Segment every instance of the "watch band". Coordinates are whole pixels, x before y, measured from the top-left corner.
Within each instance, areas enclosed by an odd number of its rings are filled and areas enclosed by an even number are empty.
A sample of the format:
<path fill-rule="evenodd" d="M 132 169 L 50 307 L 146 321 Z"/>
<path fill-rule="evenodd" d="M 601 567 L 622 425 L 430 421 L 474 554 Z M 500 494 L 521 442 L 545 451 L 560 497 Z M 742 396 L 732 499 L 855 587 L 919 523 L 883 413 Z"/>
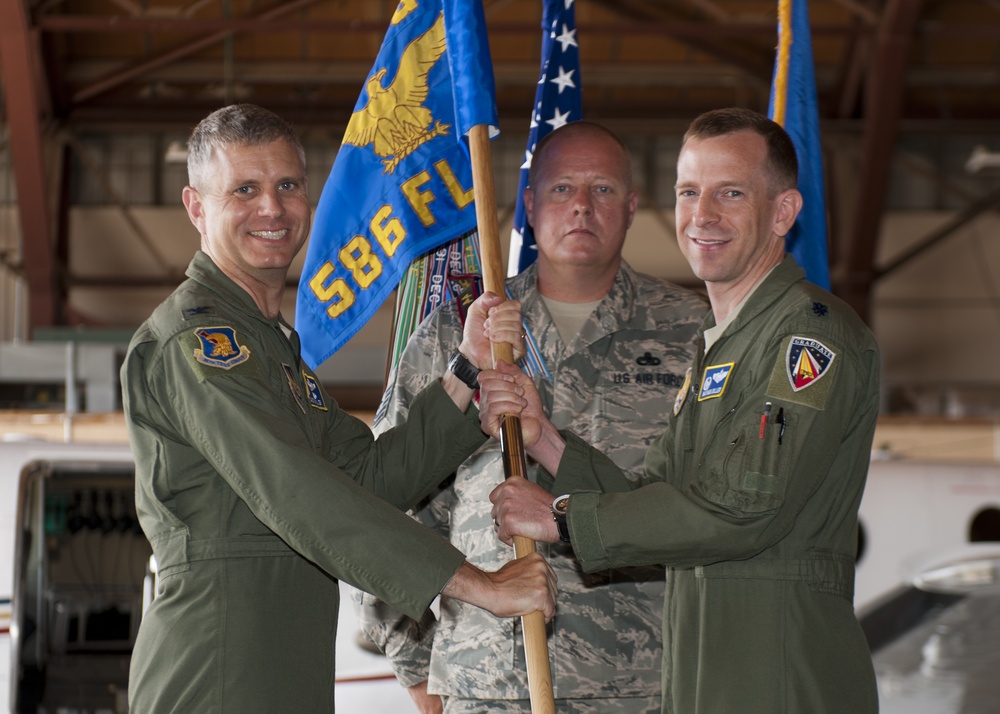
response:
<path fill-rule="evenodd" d="M 567 517 L 568 502 L 570 497 L 567 493 L 554 499 L 550 507 L 553 517 L 558 529 L 560 541 L 566 543 L 571 543 Z"/>
<path fill-rule="evenodd" d="M 478 376 L 481 370 L 477 369 L 461 352 L 456 351 L 449 362 L 448 367 L 450 372 L 471 389 L 475 390 L 479 390 Z"/>

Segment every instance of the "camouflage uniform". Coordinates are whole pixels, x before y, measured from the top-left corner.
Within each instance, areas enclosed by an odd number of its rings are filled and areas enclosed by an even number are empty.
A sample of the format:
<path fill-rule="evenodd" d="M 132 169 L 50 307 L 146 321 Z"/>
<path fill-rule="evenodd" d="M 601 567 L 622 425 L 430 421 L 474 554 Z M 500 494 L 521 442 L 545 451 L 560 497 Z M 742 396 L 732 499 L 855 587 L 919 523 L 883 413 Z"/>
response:
<path fill-rule="evenodd" d="M 706 306 L 695 294 L 639 274 L 623 263 L 610 291 L 569 345 L 564 344 L 536 289 L 535 267 L 508 281 L 509 294 L 522 302 L 523 314 L 554 381 L 535 375 L 547 414 L 557 426 L 574 430 L 614 460 L 632 480 L 640 480 L 645 449 L 664 428 L 670 407 L 693 355 L 692 338 Z M 549 646 L 555 698 L 630 698 L 615 702 L 615 711 L 658 711 L 662 649 L 659 619 L 663 598 L 663 571 L 658 567 L 612 569 L 584 574 L 568 545 L 538 546 L 559 577 L 558 612 L 550 627 Z M 519 620 L 498 618 L 454 600 L 442 598 L 440 621 L 429 612 L 418 622 L 403 617 L 370 595 L 359 596 L 362 628 L 389 656 L 404 687 L 429 679 L 429 691 L 457 699 L 516 700 L 529 697 Z M 460 467 L 454 479 L 416 514 L 419 519 L 444 533 L 474 564 L 494 570 L 512 557 L 512 550 L 498 541 L 491 521 L 488 494 L 503 477 L 499 446 L 491 440 Z M 454 302 L 433 313 L 412 336 L 386 392 L 375 426 L 376 433 L 404 420 L 415 394 L 446 370 L 448 360 L 461 341 L 462 328 Z M 505 711 L 499 702 L 488 711 Z"/>

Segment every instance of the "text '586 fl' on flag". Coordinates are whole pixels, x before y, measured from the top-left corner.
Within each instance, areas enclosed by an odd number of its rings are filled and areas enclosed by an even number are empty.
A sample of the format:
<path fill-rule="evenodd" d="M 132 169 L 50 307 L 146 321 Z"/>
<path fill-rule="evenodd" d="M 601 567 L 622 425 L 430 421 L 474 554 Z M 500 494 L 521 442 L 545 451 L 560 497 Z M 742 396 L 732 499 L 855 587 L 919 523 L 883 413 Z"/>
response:
<path fill-rule="evenodd" d="M 394 15 L 380 51 L 356 105 L 318 205 L 297 295 L 295 327 L 301 338 L 303 359 L 314 369 L 350 339 L 369 320 L 395 288 L 412 259 L 474 228 L 476 220 L 467 133 L 474 125 L 498 126 L 493 75 L 481 3 L 458 0 L 423 0 L 419 3 L 401 2 Z"/>
<path fill-rule="evenodd" d="M 508 262 L 508 275 L 515 275 L 530 266 L 538 256 L 532 227 L 528 224 L 522 195 L 528 184 L 529 169 L 536 144 L 548 133 L 568 123 L 582 119 L 582 104 L 579 49 L 576 31 L 574 0 L 544 0 L 542 26 L 543 32 L 540 76 L 538 81 L 525 154 L 525 160 L 521 167 Z"/>
<path fill-rule="evenodd" d="M 798 188 L 803 197 L 803 207 L 792 230 L 786 238 L 786 248 L 805 271 L 808 280 L 826 289 L 830 286 L 827 244 L 827 228 L 817 95 L 807 0 L 778 0 L 779 37 L 768 116 L 786 129 L 795 145 L 799 167 Z"/>

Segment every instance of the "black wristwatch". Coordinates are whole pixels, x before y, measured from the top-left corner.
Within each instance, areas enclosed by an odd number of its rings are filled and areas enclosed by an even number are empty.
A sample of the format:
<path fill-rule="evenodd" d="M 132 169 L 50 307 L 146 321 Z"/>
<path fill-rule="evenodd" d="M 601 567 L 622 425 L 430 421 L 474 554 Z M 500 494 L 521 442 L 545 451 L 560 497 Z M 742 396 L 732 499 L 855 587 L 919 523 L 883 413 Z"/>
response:
<path fill-rule="evenodd" d="M 558 529 L 560 541 L 566 543 L 570 543 L 570 536 L 567 519 L 568 502 L 570 498 L 570 494 L 565 494 L 554 499 L 550 507 L 553 517 Z"/>
<path fill-rule="evenodd" d="M 450 372 L 471 389 L 475 390 L 479 390 L 478 376 L 481 370 L 477 368 L 460 352 L 456 351 L 452 357 L 448 365 Z"/>

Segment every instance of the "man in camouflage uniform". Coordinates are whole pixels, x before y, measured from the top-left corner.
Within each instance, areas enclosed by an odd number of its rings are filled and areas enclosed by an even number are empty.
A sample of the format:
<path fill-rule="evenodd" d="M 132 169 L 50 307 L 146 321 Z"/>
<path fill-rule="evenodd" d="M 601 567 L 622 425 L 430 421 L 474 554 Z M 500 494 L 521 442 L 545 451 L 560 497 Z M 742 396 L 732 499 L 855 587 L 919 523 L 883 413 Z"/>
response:
<path fill-rule="evenodd" d="M 552 422 L 586 436 L 637 482 L 642 476 L 642 459 L 647 446 L 664 428 L 669 409 L 693 355 L 691 340 L 706 306 L 695 294 L 637 273 L 621 259 L 621 248 L 636 206 L 627 150 L 615 136 L 598 125 L 578 121 L 553 132 L 537 145 L 525 200 L 540 252 L 537 263 L 507 283 L 510 298 L 521 302 L 529 347 L 528 363 Z M 661 642 L 659 618 L 664 587 L 661 567 L 609 569 L 598 573 L 583 573 L 568 544 L 541 547 L 558 576 L 557 614 L 548 639 L 557 712 L 659 712 Z M 530 712 L 520 621 L 493 617 L 450 598 L 441 598 L 439 619 L 429 611 L 419 621 L 406 618 L 371 595 L 357 593 L 363 632 L 390 656 L 399 681 L 409 689 L 421 712 Z M 489 493 L 504 476 L 498 444 L 486 444 L 459 468 L 454 479 L 417 512 L 417 518 L 442 532 L 479 567 L 495 568 L 512 557 L 512 550 L 498 542 L 489 513 Z M 378 433 L 404 421 L 415 394 L 446 371 L 456 349 L 465 353 L 461 320 L 454 301 L 435 312 L 414 333 L 390 381 L 374 430 Z"/>

